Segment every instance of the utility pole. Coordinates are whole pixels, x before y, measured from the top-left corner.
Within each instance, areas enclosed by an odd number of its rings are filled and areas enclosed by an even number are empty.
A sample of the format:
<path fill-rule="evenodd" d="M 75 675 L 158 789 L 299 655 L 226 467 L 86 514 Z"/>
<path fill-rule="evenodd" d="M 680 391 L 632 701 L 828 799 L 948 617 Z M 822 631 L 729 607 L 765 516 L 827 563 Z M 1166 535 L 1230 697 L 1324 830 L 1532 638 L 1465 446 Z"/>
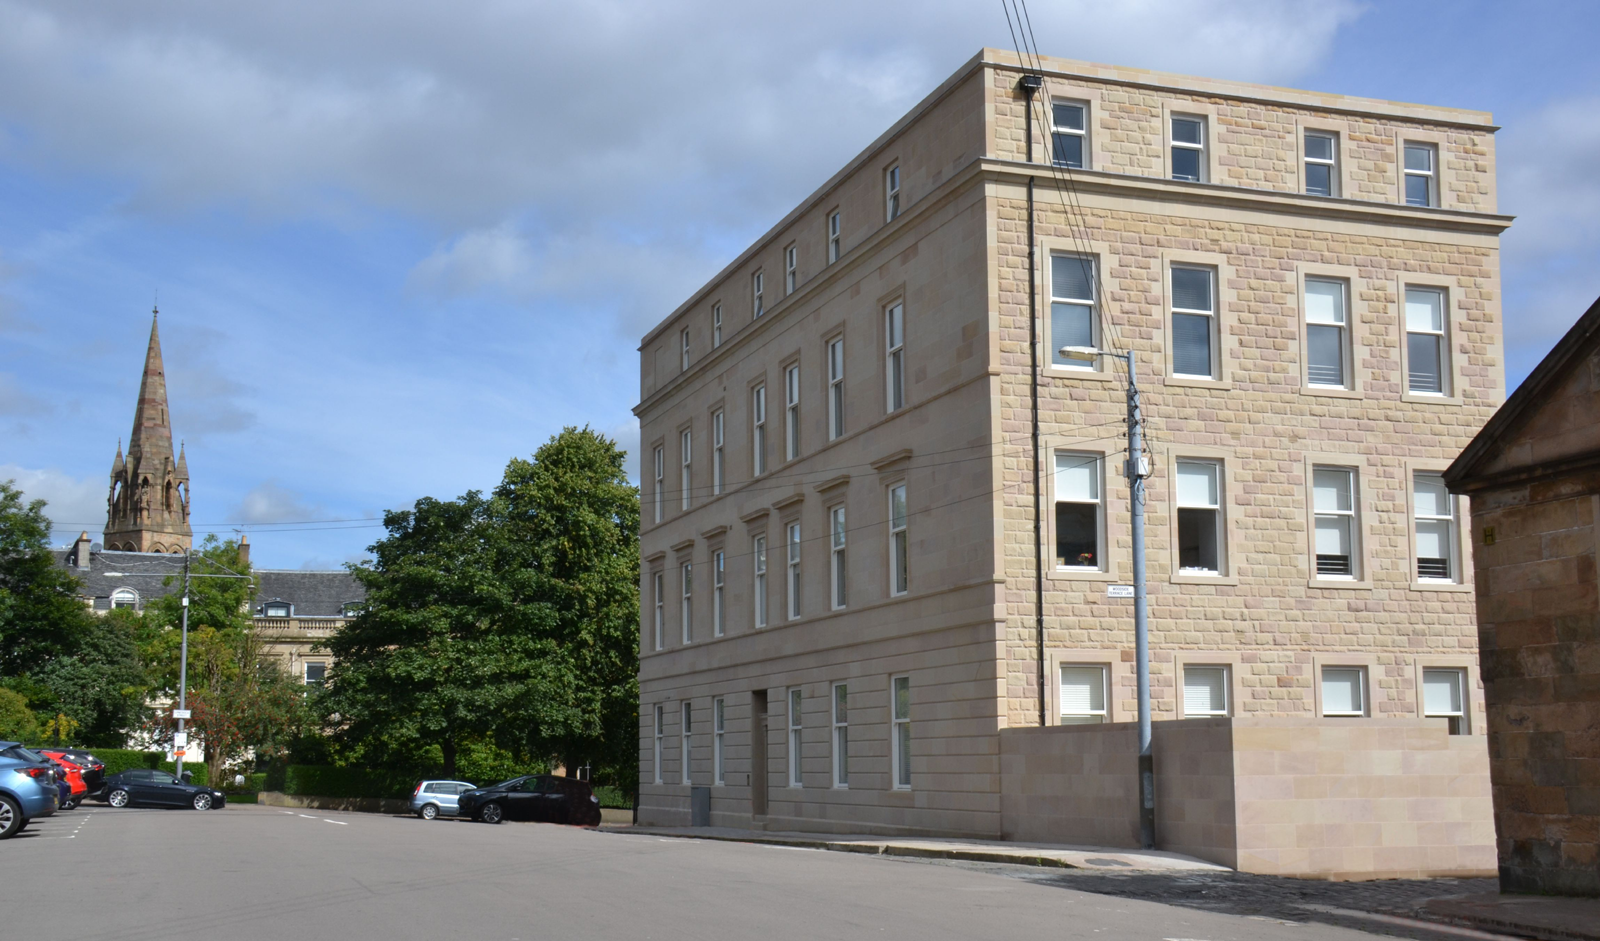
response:
<path fill-rule="evenodd" d="M 185 726 L 188 715 L 186 699 L 187 645 L 187 628 L 189 609 L 190 559 L 187 548 L 184 553 L 184 578 L 181 602 L 181 645 L 179 706 L 177 712 L 177 726 L 175 740 L 175 768 L 177 777 L 182 781 L 184 758 L 187 746 Z"/>
<path fill-rule="evenodd" d="M 1058 352 L 1065 358 L 1092 361 L 1101 356 L 1110 356 L 1124 361 L 1127 372 L 1127 417 L 1128 455 L 1123 471 L 1130 491 L 1131 526 L 1139 737 L 1138 774 L 1140 839 L 1144 849 L 1155 849 L 1155 806 L 1149 674 L 1148 613 L 1146 581 L 1145 480 L 1149 475 L 1149 464 L 1143 453 L 1141 404 L 1137 385 L 1134 353 L 1116 354 L 1093 347 L 1064 346 Z"/>

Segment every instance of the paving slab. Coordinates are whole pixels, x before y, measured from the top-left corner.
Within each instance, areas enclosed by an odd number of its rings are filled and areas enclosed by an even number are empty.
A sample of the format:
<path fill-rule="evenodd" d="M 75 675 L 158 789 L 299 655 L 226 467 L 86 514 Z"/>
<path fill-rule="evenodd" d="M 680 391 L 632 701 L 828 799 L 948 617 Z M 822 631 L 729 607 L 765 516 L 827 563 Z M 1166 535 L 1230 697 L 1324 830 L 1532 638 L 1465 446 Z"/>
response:
<path fill-rule="evenodd" d="M 1227 867 L 1176 853 L 1080 846 L 957 839 L 825 834 L 712 827 L 632 827 L 629 832 L 668 837 L 771 844 L 824 850 L 879 855 L 1003 863 L 1057 868 L 1135 871 L 1231 871 Z"/>
<path fill-rule="evenodd" d="M 1541 941 L 1600 941 L 1600 898 L 1517 895 L 1490 893 L 1427 900 L 1420 911 L 1428 917 L 1454 924 L 1485 930 L 1496 931 Z"/>

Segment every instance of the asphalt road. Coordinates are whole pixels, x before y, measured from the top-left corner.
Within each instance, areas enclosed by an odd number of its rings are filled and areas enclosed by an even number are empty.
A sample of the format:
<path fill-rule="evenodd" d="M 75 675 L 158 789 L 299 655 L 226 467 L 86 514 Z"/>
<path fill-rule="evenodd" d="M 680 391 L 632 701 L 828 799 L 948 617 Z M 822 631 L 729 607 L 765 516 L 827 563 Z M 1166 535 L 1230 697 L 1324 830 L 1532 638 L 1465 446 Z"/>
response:
<path fill-rule="evenodd" d="M 332 939 L 343 941 L 598 939 L 691 939 L 761 941 L 1000 939 L 1135 939 L 1155 941 L 1349 941 L 1373 936 L 1344 928 L 1204 911 L 1088 892 L 962 867 L 911 865 L 854 854 L 646 836 L 536 824 L 483 825 L 466 822 L 245 806 L 210 812 L 89 806 L 40 821 L 0 847 L 0 936 L 11 938 L 71 937 L 76 941 Z"/>

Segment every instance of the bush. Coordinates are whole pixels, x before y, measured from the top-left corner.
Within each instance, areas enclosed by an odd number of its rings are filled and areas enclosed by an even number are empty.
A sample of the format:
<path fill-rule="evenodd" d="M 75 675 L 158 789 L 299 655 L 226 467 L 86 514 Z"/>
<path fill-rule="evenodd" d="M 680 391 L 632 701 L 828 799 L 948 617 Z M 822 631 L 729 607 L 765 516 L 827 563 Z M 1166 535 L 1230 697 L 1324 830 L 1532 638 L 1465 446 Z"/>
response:
<path fill-rule="evenodd" d="M 256 792 L 231 792 L 227 793 L 226 800 L 228 804 L 254 804 L 258 803 L 258 798 Z"/>
<path fill-rule="evenodd" d="M 285 768 L 283 790 L 285 794 L 342 798 L 408 798 L 421 776 L 411 772 L 382 770 L 352 767 L 290 765 Z"/>
<path fill-rule="evenodd" d="M 0 740 L 27 742 L 39 735 L 39 725 L 33 712 L 28 708 L 26 698 L 10 689 L 0 688 Z"/>
<path fill-rule="evenodd" d="M 190 783 L 199 786 L 209 786 L 208 775 L 208 768 L 203 762 L 185 762 L 185 773 L 192 773 Z M 176 774 L 176 767 L 175 762 L 161 761 L 157 767 L 161 770 Z"/>
<path fill-rule="evenodd" d="M 109 775 L 136 768 L 157 769 L 163 757 L 163 752 L 126 749 L 90 749 L 91 753 L 99 760 L 105 764 L 105 775 Z"/>
<path fill-rule="evenodd" d="M 607 808 L 631 810 L 634 806 L 631 798 L 618 787 L 606 785 L 598 785 L 592 788 L 601 808 Z"/>

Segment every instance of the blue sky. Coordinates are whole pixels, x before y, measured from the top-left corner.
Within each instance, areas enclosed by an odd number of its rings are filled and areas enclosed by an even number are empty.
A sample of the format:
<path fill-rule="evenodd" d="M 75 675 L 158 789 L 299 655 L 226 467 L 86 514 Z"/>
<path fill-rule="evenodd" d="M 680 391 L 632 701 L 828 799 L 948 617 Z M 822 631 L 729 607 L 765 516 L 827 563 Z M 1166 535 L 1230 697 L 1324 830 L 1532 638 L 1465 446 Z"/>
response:
<path fill-rule="evenodd" d="M 250 532 L 258 565 L 327 567 L 358 558 L 382 530 L 367 519 L 427 496 L 493 487 L 509 457 L 528 454 L 564 425 L 590 425 L 634 447 L 638 337 L 983 45 L 1011 46 L 999 2 L 760 5 L 715 2 L 546 4 L 486 0 L 236 4 L 0 0 L 0 452 L 0 474 L 50 502 L 60 541 L 103 525 L 106 482 L 118 438 L 128 435 L 154 294 L 158 291 L 175 432 L 187 441 L 197 530 Z M 1046 54 L 1494 112 L 1498 124 L 1500 210 L 1520 217 L 1502 243 L 1508 380 L 1516 384 L 1600 291 L 1600 69 L 1587 47 L 1600 32 L 1600 4 L 1578 3 L 1123 2 L 1034 2 L 1034 31 Z"/>

